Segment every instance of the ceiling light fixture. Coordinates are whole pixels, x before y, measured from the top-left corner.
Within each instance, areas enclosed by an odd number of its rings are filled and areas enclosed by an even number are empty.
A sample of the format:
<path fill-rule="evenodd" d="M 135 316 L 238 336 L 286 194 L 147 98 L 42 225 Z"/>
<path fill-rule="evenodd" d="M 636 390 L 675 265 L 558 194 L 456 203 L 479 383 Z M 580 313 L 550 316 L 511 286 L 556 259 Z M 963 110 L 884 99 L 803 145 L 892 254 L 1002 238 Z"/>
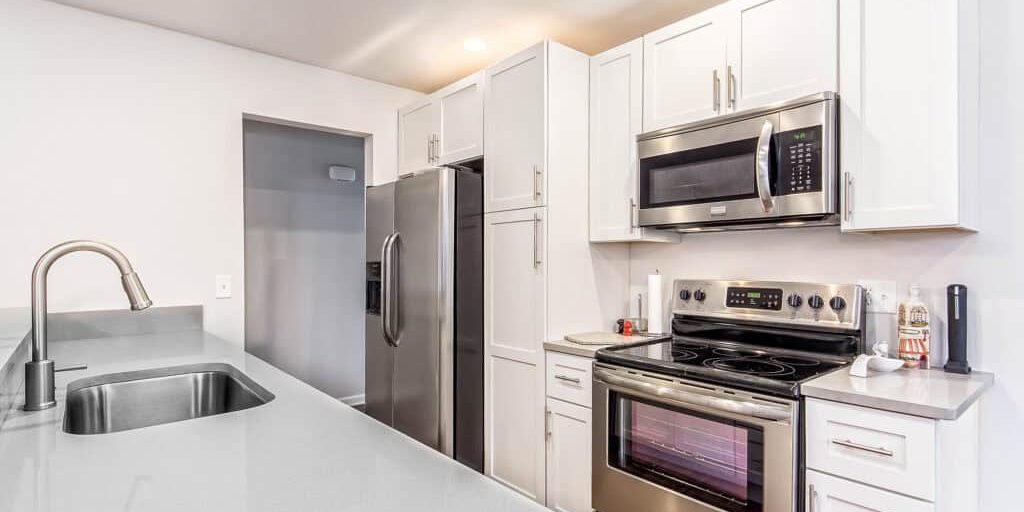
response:
<path fill-rule="evenodd" d="M 487 49 L 487 44 L 483 40 L 479 38 L 473 37 L 465 40 L 463 44 L 465 50 L 472 52 L 481 52 Z"/>

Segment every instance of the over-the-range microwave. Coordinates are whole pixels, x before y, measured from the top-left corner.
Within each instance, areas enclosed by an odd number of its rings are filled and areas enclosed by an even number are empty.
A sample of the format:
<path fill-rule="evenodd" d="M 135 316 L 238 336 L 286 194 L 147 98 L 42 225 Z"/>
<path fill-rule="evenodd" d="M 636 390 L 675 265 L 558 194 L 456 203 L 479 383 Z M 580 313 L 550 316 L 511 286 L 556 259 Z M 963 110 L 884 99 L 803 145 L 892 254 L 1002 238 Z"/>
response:
<path fill-rule="evenodd" d="M 638 135 L 638 219 L 640 225 L 690 232 L 838 224 L 838 149 L 837 94 L 825 92 L 786 102 Z"/>

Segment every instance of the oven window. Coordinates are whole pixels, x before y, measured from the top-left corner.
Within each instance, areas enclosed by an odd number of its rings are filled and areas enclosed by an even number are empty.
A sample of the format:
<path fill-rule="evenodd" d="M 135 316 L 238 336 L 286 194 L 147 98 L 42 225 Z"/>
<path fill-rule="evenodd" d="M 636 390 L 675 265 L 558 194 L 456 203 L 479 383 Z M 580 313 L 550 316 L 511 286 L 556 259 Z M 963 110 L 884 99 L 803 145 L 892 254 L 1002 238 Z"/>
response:
<path fill-rule="evenodd" d="M 756 197 L 755 158 L 757 138 L 752 138 L 701 148 L 640 159 L 640 172 L 641 207 L 650 208 Z"/>
<path fill-rule="evenodd" d="M 764 458 L 763 431 L 757 426 L 664 405 L 616 392 L 609 391 L 608 462 L 610 466 L 713 506 L 732 512 L 761 512 L 763 508 L 763 466 Z"/>

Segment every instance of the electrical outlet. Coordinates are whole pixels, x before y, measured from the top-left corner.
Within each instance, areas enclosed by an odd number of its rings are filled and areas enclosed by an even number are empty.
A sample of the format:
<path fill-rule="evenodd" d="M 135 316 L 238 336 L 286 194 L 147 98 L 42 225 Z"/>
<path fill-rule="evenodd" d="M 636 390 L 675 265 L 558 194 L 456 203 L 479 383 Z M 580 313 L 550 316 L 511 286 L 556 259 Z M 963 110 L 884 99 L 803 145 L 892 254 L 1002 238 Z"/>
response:
<path fill-rule="evenodd" d="M 215 279 L 216 283 L 216 298 L 220 299 L 232 297 L 232 280 L 231 275 L 216 275 Z"/>
<path fill-rule="evenodd" d="M 882 281 L 862 280 L 858 283 L 865 289 L 867 308 L 867 312 L 872 313 L 879 313 L 896 314 L 898 298 L 898 286 L 896 282 L 888 281 Z"/>

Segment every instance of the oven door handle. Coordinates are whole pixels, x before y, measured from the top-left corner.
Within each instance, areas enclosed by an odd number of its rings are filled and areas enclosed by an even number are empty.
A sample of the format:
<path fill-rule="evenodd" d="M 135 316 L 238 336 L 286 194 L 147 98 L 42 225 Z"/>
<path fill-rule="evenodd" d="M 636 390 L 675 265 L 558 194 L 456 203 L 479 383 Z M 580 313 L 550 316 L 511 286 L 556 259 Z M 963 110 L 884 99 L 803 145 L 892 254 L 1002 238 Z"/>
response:
<path fill-rule="evenodd" d="M 791 420 L 791 414 L 788 408 L 779 407 L 699 394 L 618 376 L 598 368 L 594 368 L 594 377 L 598 380 L 607 384 L 638 392 L 644 395 L 665 399 L 684 404 L 704 407 L 745 416 L 750 416 L 772 420 Z"/>
<path fill-rule="evenodd" d="M 770 120 L 766 120 L 763 124 L 758 138 L 755 162 L 755 176 L 757 192 L 764 212 L 770 212 L 774 210 L 774 201 L 771 195 L 770 184 L 770 145 L 774 127 Z"/>

